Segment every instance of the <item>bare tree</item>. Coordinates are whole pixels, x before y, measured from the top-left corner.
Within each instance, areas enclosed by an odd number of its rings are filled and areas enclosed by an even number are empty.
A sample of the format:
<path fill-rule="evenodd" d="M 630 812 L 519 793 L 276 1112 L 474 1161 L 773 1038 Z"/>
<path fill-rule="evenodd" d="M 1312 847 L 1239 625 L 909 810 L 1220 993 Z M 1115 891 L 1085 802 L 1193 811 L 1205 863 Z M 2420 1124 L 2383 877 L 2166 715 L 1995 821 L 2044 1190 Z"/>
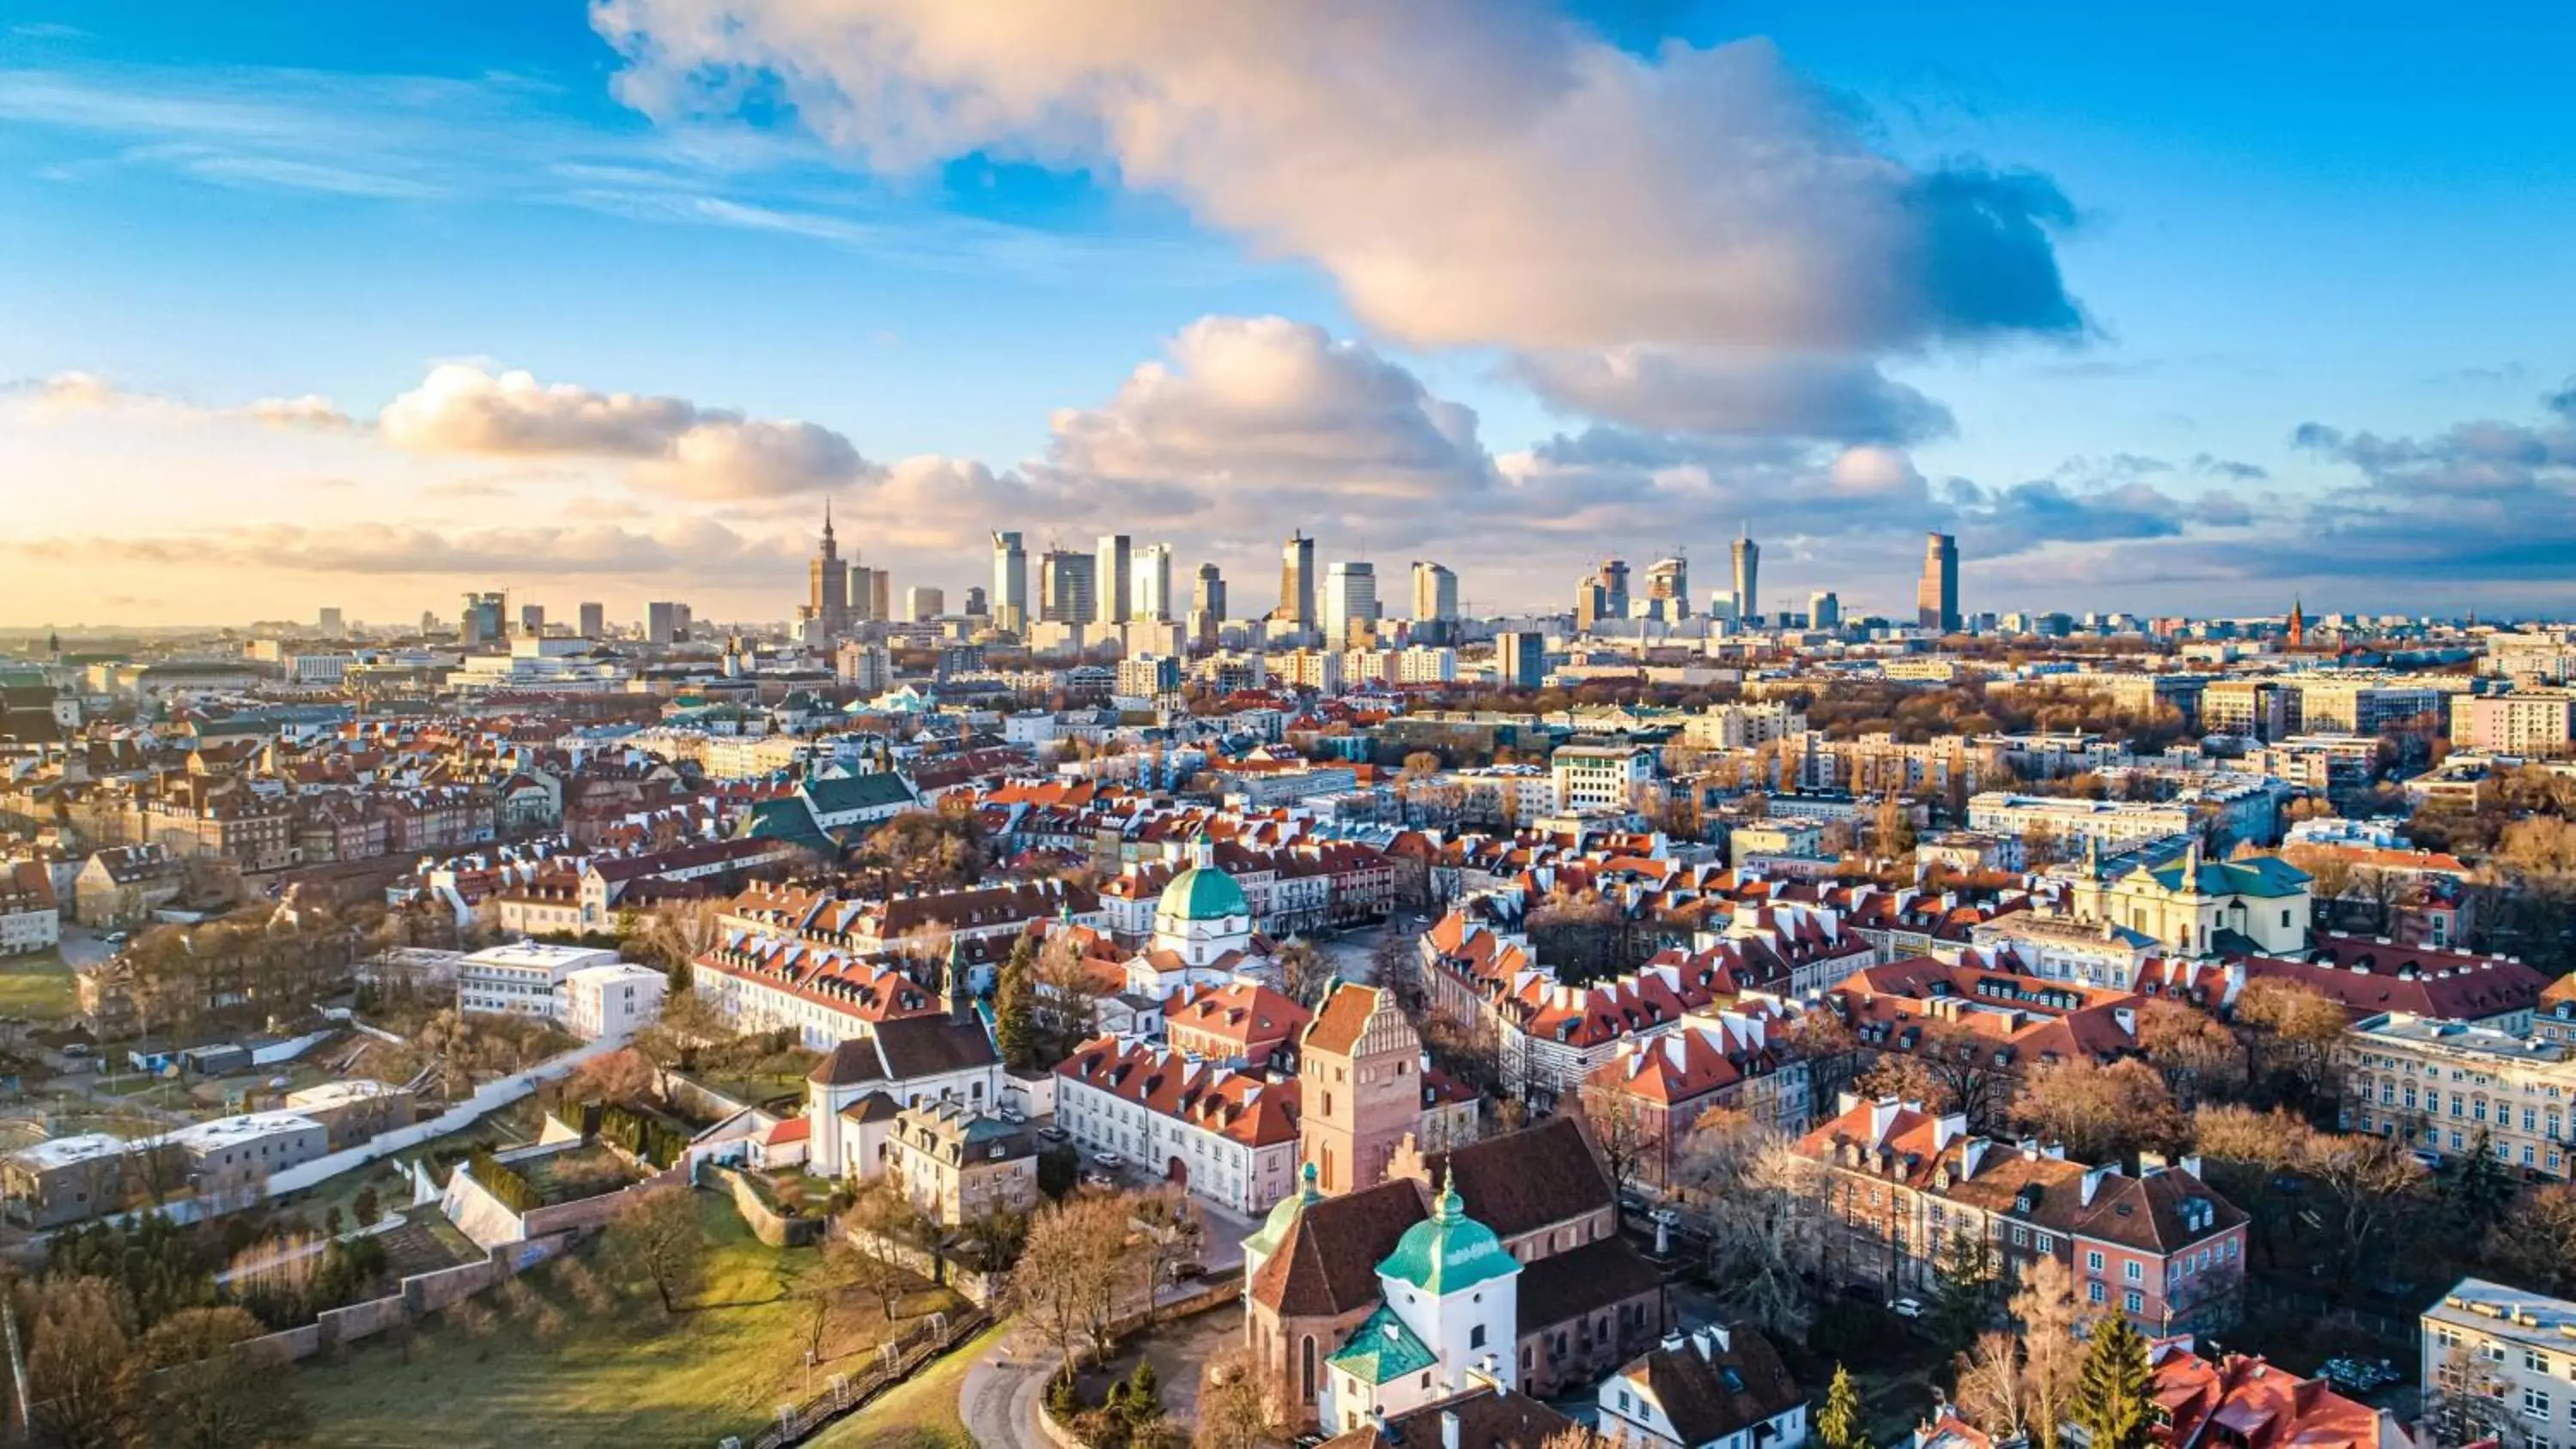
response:
<path fill-rule="evenodd" d="M 1270 1443 L 1275 1406 L 1263 1385 L 1263 1378 L 1247 1350 L 1236 1347 L 1209 1361 L 1202 1369 L 1192 1449 L 1261 1449 Z"/>
<path fill-rule="evenodd" d="M 2061 1426 L 2068 1420 L 2083 1372 L 2085 1311 L 2076 1294 L 2073 1272 L 2051 1256 L 2042 1256 L 2029 1266 L 2005 1310 L 2020 1330 L 2023 1417 L 2038 1449 L 2058 1449 Z"/>
<path fill-rule="evenodd" d="M 691 1188 L 675 1185 L 650 1189 L 632 1198 L 610 1222 L 605 1239 L 615 1260 L 652 1283 L 666 1316 L 678 1313 L 681 1300 L 695 1292 L 704 1277 L 707 1237 Z"/>
<path fill-rule="evenodd" d="M 2019 1338 L 2008 1330 L 1993 1330 L 1980 1335 L 1970 1349 L 1957 1357 L 1954 1401 L 1961 1417 L 1999 1442 L 2026 1434 L 2030 1418 L 2028 1387 Z"/>
<path fill-rule="evenodd" d="M 2026 1129 L 2042 1137 L 2064 1143 L 2072 1156 L 2084 1161 L 2120 1160 L 2144 1147 L 2171 1148 L 2187 1136 L 2182 1118 L 2155 1067 L 2133 1057 L 2105 1065 L 2085 1055 L 2037 1065 L 2027 1076 L 2024 1089 L 2014 1101 L 2012 1117 Z"/>
<path fill-rule="evenodd" d="M 1077 1195 L 1040 1211 L 1032 1221 L 1028 1246 L 1015 1270 L 1014 1283 L 1031 1322 L 1059 1346 L 1065 1371 L 1072 1371 L 1077 1350 L 1086 1342 L 1104 1358 L 1111 1348 L 1109 1329 L 1115 1324 L 1130 1271 L 1127 1261 L 1130 1203 L 1120 1196 Z"/>

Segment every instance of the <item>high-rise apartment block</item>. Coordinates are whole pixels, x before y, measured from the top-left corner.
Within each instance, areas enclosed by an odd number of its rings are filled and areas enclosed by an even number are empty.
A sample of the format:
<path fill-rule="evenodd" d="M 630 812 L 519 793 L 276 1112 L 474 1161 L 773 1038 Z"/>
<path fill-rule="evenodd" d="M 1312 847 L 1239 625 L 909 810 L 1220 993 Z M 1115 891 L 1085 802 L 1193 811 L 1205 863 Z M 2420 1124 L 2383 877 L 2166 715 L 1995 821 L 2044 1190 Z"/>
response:
<path fill-rule="evenodd" d="M 606 629 L 604 605 L 598 602 L 584 602 L 579 605 L 580 636 L 587 639 L 597 640 L 605 637 Z"/>
<path fill-rule="evenodd" d="M 1495 651 L 1498 684 L 1505 689 L 1537 689 L 1543 684 L 1546 672 L 1545 637 L 1537 632 L 1504 632 L 1495 636 Z"/>
<path fill-rule="evenodd" d="M 1459 619 L 1459 604 L 1457 578 L 1454 572 L 1436 562 L 1418 561 L 1412 565 L 1412 637 L 1417 644 L 1440 645 L 1454 643 Z"/>
<path fill-rule="evenodd" d="M 689 639 L 693 622 L 689 605 L 680 602 L 657 601 L 648 603 L 646 627 L 649 643 L 664 644 L 685 642 Z"/>
<path fill-rule="evenodd" d="M 930 622 L 940 617 L 945 611 L 944 589 L 931 586 L 913 586 L 906 591 L 905 621 L 915 623 Z"/>
<path fill-rule="evenodd" d="M 1946 634 L 1956 632 L 1961 626 L 1958 596 L 1958 551 L 1955 536 L 1935 532 L 1927 535 L 1923 572 L 1918 588 L 1918 626 Z"/>
<path fill-rule="evenodd" d="M 1016 633 L 1024 631 L 1029 623 L 1027 555 L 1019 531 L 998 531 L 993 534 L 993 577 L 990 601 L 990 617 L 997 628 Z"/>
<path fill-rule="evenodd" d="M 342 609 L 335 607 L 324 607 L 319 610 L 318 621 L 318 631 L 327 638 L 337 639 L 343 637 L 346 632 Z"/>

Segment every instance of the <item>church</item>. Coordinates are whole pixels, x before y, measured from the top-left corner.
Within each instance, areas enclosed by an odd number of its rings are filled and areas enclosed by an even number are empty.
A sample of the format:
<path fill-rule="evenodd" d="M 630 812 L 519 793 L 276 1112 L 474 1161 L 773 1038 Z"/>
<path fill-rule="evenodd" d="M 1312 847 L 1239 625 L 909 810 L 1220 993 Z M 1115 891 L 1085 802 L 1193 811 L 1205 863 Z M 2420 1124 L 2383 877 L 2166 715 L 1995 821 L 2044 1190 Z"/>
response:
<path fill-rule="evenodd" d="M 1560 1115 L 1496 1138 L 1425 1145 L 1425 1064 L 1418 1036 L 1375 988 L 1341 985 L 1323 1002 L 1299 1043 L 1301 1190 L 1279 1202 L 1246 1245 L 1247 1347 L 1299 1427 L 1334 1435 L 1486 1385 L 1551 1396 L 1600 1379 L 1660 1340 L 1668 1315 L 1661 1272 L 1619 1234 L 1614 1182 L 1579 1121 Z"/>

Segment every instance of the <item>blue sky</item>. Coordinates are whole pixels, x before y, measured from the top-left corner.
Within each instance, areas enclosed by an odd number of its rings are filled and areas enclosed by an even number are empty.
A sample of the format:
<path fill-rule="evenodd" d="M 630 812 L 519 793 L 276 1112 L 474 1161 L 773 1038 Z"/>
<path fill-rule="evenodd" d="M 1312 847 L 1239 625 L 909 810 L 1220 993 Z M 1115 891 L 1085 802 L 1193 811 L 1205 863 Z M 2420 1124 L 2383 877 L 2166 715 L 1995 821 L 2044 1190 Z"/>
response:
<path fill-rule="evenodd" d="M 2575 412 L 2544 405 L 2576 371 L 2576 109 L 2544 56 L 2569 54 L 2576 16 L 2563 7 L 2190 7 L 2112 16 L 2017 6 L 1785 5 L 1590 7 L 1580 34 L 1518 2 L 1475 13 L 1505 38 L 1450 53 L 1436 15 L 1366 53 L 1389 119 L 1365 135 L 1414 187 L 1460 186 L 1453 217 L 1338 174 L 1353 139 L 1331 131 L 1335 25 L 1317 22 L 1317 57 L 1205 35 L 1188 9 L 1132 0 L 1136 46 L 945 34 L 899 1 L 638 0 L 603 19 L 576 5 L 458 4 L 419 14 L 348 5 L 25 4 L 0 29 L 0 380 L 0 487 L 12 493 L 19 567 L 0 566 L 0 621 L 164 621 L 344 607 L 399 618 L 490 582 L 542 599 L 696 597 L 702 613 L 779 618 L 797 601 L 802 526 L 826 491 L 905 582 L 974 582 L 987 526 L 1079 538 L 1110 525 L 1222 562 L 1256 608 L 1286 526 L 1320 527 L 1329 553 L 1444 558 L 1486 607 L 1557 606 L 1586 556 L 1691 544 L 1711 585 L 1736 518 L 1766 539 L 1775 598 L 1831 586 L 1859 607 L 1900 608 L 1924 525 L 1959 530 L 1973 608 L 2277 609 L 2290 591 L 2331 609 L 2563 608 L 2576 526 L 2554 522 L 2576 477 Z M 1973 237 L 1960 282 L 1874 288 L 1920 262 L 1904 236 L 1838 260 L 1809 294 L 1755 280 L 1677 293 L 1675 327 L 1617 292 L 1739 233 L 1806 257 L 1853 230 L 1788 216 L 1818 196 L 1676 130 L 1741 126 L 1757 140 L 1827 136 L 1836 163 L 1883 168 L 1856 211 L 1932 177 L 2023 178 L 1965 214 L 2027 206 L 2037 249 Z M 1477 127 L 1440 113 L 1517 105 L 1458 62 L 1548 78 L 1594 65 L 1600 36 L 1624 51 L 1620 96 L 1720 83 L 1787 99 L 1745 110 L 1656 103 L 1583 122 L 1590 155 L 1475 155 Z M 404 434 L 374 419 L 444 363 L 590 396 L 631 392 L 698 411 L 610 436 L 464 428 L 523 394 L 440 391 L 450 410 Z M 1637 216 L 1714 215 L 1517 251 L 1496 235 L 1553 226 L 1547 187 L 1635 158 Z M 1919 395 L 1912 424 L 1783 404 L 1789 363 Z M 1137 142 L 1101 107 L 1102 78 L 1169 88 L 1184 140 Z M 891 120 L 844 101 L 889 78 L 943 94 Z M 1277 82 L 1277 117 L 1213 139 L 1232 96 Z M 793 466 L 737 437 L 742 420 L 804 424 Z M 908 25 L 964 57 L 937 78 L 883 37 Z M 329 398 L 321 426 L 251 420 L 260 399 Z M 650 94 L 715 62 L 739 67 L 721 96 Z M 1647 355 L 1683 370 L 1649 403 L 1626 368 Z M 2015 266 L 2038 310 L 1994 302 L 1985 280 Z M 1082 51 L 1020 95 L 1031 54 Z M 709 16 L 747 39 L 696 52 Z"/>

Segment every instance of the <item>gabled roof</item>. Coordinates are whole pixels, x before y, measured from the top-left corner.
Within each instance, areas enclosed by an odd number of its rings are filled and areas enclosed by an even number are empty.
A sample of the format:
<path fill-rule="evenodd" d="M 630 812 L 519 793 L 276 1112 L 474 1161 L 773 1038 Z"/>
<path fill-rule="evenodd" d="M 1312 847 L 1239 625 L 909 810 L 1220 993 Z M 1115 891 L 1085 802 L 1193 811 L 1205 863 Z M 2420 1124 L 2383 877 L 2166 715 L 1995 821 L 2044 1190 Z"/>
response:
<path fill-rule="evenodd" d="M 1432 1181 L 1441 1181 L 1453 1173 L 1458 1192 L 1478 1220 L 1507 1240 L 1611 1207 L 1616 1199 L 1609 1175 L 1575 1117 L 1557 1114 L 1516 1132 L 1499 1135 L 1424 1160 Z"/>
<path fill-rule="evenodd" d="M 1684 1445 L 1702 1445 L 1722 1440 L 1804 1403 L 1806 1396 L 1769 1340 L 1748 1326 L 1737 1324 L 1723 1330 L 1709 1329 L 1649 1351 L 1620 1370 L 1620 1377 L 1634 1384 L 1668 1417 Z"/>
<path fill-rule="evenodd" d="M 1350 1313 L 1379 1302 L 1383 1294 L 1375 1266 L 1391 1252 L 1405 1231 L 1428 1215 L 1418 1185 L 1409 1179 L 1395 1179 L 1362 1190 L 1317 1201 L 1296 1216 L 1278 1250 L 1262 1264 L 1250 1287 L 1254 1297 L 1283 1317 L 1331 1317 Z"/>

